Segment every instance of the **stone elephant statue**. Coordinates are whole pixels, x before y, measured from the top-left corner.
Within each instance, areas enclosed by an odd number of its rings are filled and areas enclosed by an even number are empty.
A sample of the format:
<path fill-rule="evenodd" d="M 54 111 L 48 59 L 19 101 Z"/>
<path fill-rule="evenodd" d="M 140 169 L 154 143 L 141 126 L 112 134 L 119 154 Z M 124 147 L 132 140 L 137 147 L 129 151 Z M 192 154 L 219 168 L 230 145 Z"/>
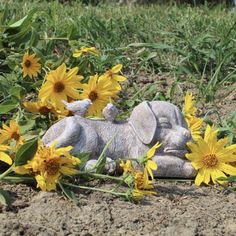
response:
<path fill-rule="evenodd" d="M 136 158 L 148 151 L 151 146 L 158 142 L 162 143 L 161 147 L 157 150 L 153 159 L 158 165 L 158 170 L 153 174 L 158 177 L 176 177 L 185 178 L 194 177 L 196 173 L 191 164 L 184 156 L 186 152 L 186 142 L 191 140 L 191 136 L 182 113 L 176 106 L 168 102 L 160 101 L 144 101 L 135 107 L 128 119 L 121 121 L 112 120 L 112 121 L 85 118 L 79 115 L 64 118 L 49 128 L 42 140 L 44 144 L 49 145 L 57 139 L 57 147 L 67 146 L 70 145 L 74 147 L 71 153 L 82 152 L 87 152 L 91 153 L 91 159 L 96 159 L 102 151 L 106 144 L 114 137 L 108 148 L 106 155 L 113 160 L 125 158 Z"/>

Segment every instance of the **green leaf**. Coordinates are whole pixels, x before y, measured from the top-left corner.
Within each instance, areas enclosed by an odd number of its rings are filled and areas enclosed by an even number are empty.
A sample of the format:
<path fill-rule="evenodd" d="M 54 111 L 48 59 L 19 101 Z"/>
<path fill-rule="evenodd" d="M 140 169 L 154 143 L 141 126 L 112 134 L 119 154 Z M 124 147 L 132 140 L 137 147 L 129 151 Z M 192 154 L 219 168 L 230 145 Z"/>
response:
<path fill-rule="evenodd" d="M 3 9 L 4 9 L 4 10 L 0 12 L 0 25 L 4 25 L 7 19 L 8 14 L 9 10 L 8 7 L 8 3 L 6 3 Z"/>
<path fill-rule="evenodd" d="M 31 160 L 35 154 L 37 150 L 38 146 L 38 139 L 32 139 L 27 142 L 20 147 L 16 154 L 15 162 L 15 166 L 20 166 L 26 164 L 28 160 Z"/>
<path fill-rule="evenodd" d="M 115 137 L 117 133 L 115 133 L 115 134 L 108 142 L 105 146 L 102 152 L 99 157 L 97 162 L 93 169 L 97 170 L 96 171 L 96 173 L 103 173 L 104 171 L 105 166 L 106 162 L 106 155 L 105 155 L 108 148 L 112 142 Z"/>
<path fill-rule="evenodd" d="M 3 105 L 4 104 L 0 105 L 0 114 L 6 114 L 17 107 L 19 105 L 17 104 L 9 104 Z"/>
<path fill-rule="evenodd" d="M 161 49 L 173 49 L 173 47 L 169 45 L 160 43 L 134 43 L 130 44 L 126 47 L 135 48 L 144 48 L 142 47 L 146 48 Z"/>
<path fill-rule="evenodd" d="M 232 176 L 225 178 L 226 177 L 221 177 L 217 178 L 217 180 L 222 181 L 228 181 L 229 183 L 234 182 L 236 182 L 236 176 Z"/>
<path fill-rule="evenodd" d="M 67 198 L 73 202 L 77 205 L 79 204 L 77 203 L 79 203 L 77 198 L 76 197 L 74 192 L 70 189 L 64 186 L 63 185 L 63 184 L 59 182 L 59 185 L 61 189 Z"/>
<path fill-rule="evenodd" d="M 78 166 L 80 170 L 83 170 L 87 162 L 90 158 L 90 153 L 75 153 L 77 154 L 73 154 L 73 156 L 78 157 L 80 160 L 81 161 L 79 165 Z"/>
<path fill-rule="evenodd" d="M 20 126 L 20 130 L 22 134 L 23 132 L 23 134 L 27 131 L 31 130 L 34 126 L 35 124 L 35 120 L 28 120 L 23 123 L 21 121 Z"/>
<path fill-rule="evenodd" d="M 28 17 L 26 14 L 26 16 L 19 20 L 8 26 L 11 28 L 13 28 L 20 27 L 24 22 L 27 18 Z"/>
<path fill-rule="evenodd" d="M 13 28 L 24 27 L 27 25 L 28 25 L 32 24 L 32 19 L 33 15 L 39 10 L 36 8 L 34 10 L 33 8 L 30 12 L 29 10 L 29 13 L 21 19 L 17 21 L 10 25 L 9 24 L 9 28 Z"/>
<path fill-rule="evenodd" d="M 157 55 L 157 53 L 155 52 L 151 52 L 146 59 L 147 61 L 156 57 Z"/>
<path fill-rule="evenodd" d="M 22 95 L 23 89 L 22 87 L 18 86 L 13 86 L 15 87 L 11 87 L 9 91 L 9 94 L 15 97 L 19 100 L 20 100 Z"/>
<path fill-rule="evenodd" d="M 34 45 L 35 45 L 39 38 L 37 31 L 35 28 L 31 27 L 31 36 L 27 46 L 32 47 Z"/>
<path fill-rule="evenodd" d="M 127 106 L 132 107 L 134 106 L 135 102 L 135 100 L 127 100 L 126 103 Z"/>
<path fill-rule="evenodd" d="M 4 191 L 5 190 L 0 189 L 0 203 L 6 206 L 9 206 L 11 204 L 12 200 L 12 199 L 8 192 Z"/>

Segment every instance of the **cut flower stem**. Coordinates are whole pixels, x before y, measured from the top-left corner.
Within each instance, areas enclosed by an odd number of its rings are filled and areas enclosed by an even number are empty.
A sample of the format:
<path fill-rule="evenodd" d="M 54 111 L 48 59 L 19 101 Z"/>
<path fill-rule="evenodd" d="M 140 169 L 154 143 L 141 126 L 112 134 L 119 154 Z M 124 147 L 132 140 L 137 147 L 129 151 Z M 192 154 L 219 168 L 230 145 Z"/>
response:
<path fill-rule="evenodd" d="M 5 176 L 5 177 L 1 179 L 1 181 L 15 183 L 23 183 L 21 182 L 27 183 L 25 182 L 29 183 L 33 183 L 34 182 L 34 178 L 33 177 L 25 176 Z"/>
<path fill-rule="evenodd" d="M 12 164 L 7 170 L 0 175 L 0 180 L 4 179 L 9 173 L 13 172 L 13 170 L 15 166 L 15 164 Z"/>
<path fill-rule="evenodd" d="M 66 183 L 62 181 L 61 180 L 60 184 L 65 185 L 69 187 L 82 189 L 86 190 L 90 190 L 95 191 L 107 193 L 115 195 L 115 196 L 126 197 L 126 193 L 116 192 L 115 192 L 112 190 L 103 189 L 92 187 L 84 186 L 80 185 L 76 185 L 68 183 Z"/>
<path fill-rule="evenodd" d="M 96 178 L 105 179 L 109 179 L 117 181 L 123 181 L 123 178 L 112 176 L 101 174 L 84 171 L 79 172 L 77 175 L 86 175 Z"/>

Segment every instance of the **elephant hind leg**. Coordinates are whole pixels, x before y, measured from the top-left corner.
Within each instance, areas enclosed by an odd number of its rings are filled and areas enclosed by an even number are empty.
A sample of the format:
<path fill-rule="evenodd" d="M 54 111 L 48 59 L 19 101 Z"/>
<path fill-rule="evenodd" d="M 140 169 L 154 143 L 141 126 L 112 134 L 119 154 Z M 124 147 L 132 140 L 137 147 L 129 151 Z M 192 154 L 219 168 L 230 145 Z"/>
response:
<path fill-rule="evenodd" d="M 93 156 L 98 146 L 98 137 L 97 133 L 93 127 L 86 123 L 81 119 L 79 119 L 74 116 L 70 117 L 68 117 L 60 121 L 54 125 L 47 131 L 42 139 L 43 143 L 48 146 L 55 142 L 56 142 L 56 147 L 60 147 L 73 146 L 71 153 L 91 153 Z"/>
<path fill-rule="evenodd" d="M 42 139 L 42 140 L 45 145 L 49 145 L 59 138 L 64 132 L 66 128 L 67 124 L 67 120 L 65 119 L 63 119 L 61 120 L 49 128 L 44 135 Z"/>
<path fill-rule="evenodd" d="M 55 142 L 57 143 L 56 146 L 57 147 L 73 146 L 76 144 L 76 140 L 78 140 L 80 132 L 80 125 L 76 122 L 74 117 L 68 117 L 60 121 L 51 127 L 45 134 L 42 139 L 43 143 L 47 145 L 50 145 Z"/>

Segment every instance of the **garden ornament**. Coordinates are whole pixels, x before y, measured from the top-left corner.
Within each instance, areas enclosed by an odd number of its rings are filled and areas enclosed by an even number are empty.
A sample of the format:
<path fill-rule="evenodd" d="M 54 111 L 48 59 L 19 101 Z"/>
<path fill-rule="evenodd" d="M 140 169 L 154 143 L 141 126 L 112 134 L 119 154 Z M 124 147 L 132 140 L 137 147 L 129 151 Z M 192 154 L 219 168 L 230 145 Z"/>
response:
<path fill-rule="evenodd" d="M 108 103 L 106 107 L 103 109 L 102 113 L 105 119 L 108 121 L 114 122 L 116 117 L 117 116 L 119 112 L 118 110 L 113 104 L 109 103 Z"/>
<path fill-rule="evenodd" d="M 49 128 L 42 139 L 44 144 L 49 145 L 56 141 L 58 147 L 73 146 L 72 154 L 78 152 L 91 153 L 91 159 L 86 163 L 86 168 L 93 166 L 107 143 L 112 139 L 105 156 L 109 157 L 108 172 L 110 172 L 109 168 L 114 170 L 115 160 L 125 158 L 138 158 L 147 152 L 155 143 L 159 142 L 163 145 L 157 149 L 153 159 L 157 164 L 158 168 L 153 174 L 158 177 L 172 177 L 185 178 L 194 177 L 196 173 L 191 164 L 184 156 L 187 152 L 186 146 L 186 142 L 191 141 L 191 135 L 188 129 L 183 115 L 179 109 L 174 105 L 168 102 L 160 101 L 144 101 L 135 107 L 128 119 L 120 121 L 115 120 L 117 111 L 111 104 L 104 108 L 103 113 L 108 120 L 100 119 L 92 119 L 86 118 L 80 115 L 76 115 L 64 118 Z M 110 165 L 112 160 L 114 165 Z"/>
<path fill-rule="evenodd" d="M 66 109 L 70 111 L 75 115 L 77 115 L 84 116 L 87 111 L 89 107 L 92 103 L 90 99 L 85 99 L 81 101 L 77 101 L 70 103 L 65 102 L 67 101 L 62 100 L 62 101 L 66 107 Z"/>

